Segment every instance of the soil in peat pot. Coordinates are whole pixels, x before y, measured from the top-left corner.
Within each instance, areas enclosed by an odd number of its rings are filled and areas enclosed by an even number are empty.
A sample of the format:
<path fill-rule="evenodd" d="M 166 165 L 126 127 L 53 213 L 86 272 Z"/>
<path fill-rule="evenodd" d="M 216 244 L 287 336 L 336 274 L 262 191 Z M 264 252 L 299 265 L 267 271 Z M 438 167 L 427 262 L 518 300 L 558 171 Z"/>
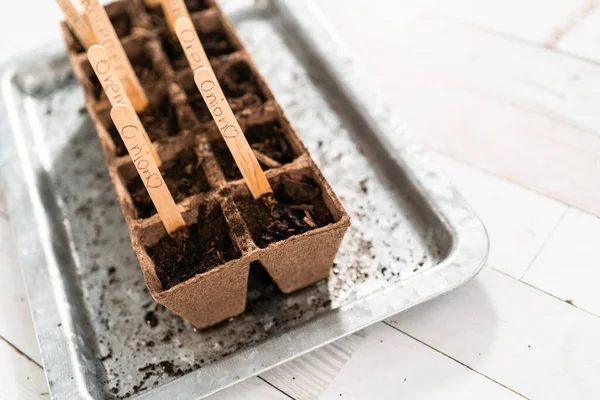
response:
<path fill-rule="evenodd" d="M 188 227 L 174 233 L 172 237 L 167 235 L 154 246 L 147 248 L 148 253 L 155 263 L 157 276 L 161 282 L 164 291 L 197 275 L 208 271 L 228 261 L 239 258 L 241 254 L 232 241 L 228 231 L 228 227 L 220 205 L 215 205 L 209 212 L 205 205 L 201 205 L 198 214 L 198 222 Z"/>
<path fill-rule="evenodd" d="M 322 198 L 320 189 L 316 182 L 311 177 L 295 178 L 288 176 L 284 176 L 279 183 L 275 185 L 273 195 L 267 195 L 255 200 L 250 197 L 239 197 L 235 199 L 236 204 L 249 229 L 253 239 L 260 248 L 266 248 L 269 244 L 325 226 L 334 222 L 333 217 Z"/>
<path fill-rule="evenodd" d="M 161 169 L 161 173 L 168 188 L 176 203 L 180 202 L 184 199 L 188 197 L 199 193 L 208 191 L 210 187 L 204 172 L 196 154 L 192 149 L 188 149 L 177 156 L 174 160 L 164 163 Z M 147 218 L 153 215 L 157 212 L 151 199 L 139 175 L 138 174 L 127 186 L 137 212 L 138 218 Z"/>

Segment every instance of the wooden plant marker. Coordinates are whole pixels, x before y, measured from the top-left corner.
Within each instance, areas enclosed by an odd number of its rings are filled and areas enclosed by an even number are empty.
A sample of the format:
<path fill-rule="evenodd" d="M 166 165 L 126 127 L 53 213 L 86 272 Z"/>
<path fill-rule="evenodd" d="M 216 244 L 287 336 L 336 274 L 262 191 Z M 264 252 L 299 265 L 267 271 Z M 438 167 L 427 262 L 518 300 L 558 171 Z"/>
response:
<path fill-rule="evenodd" d="M 255 199 L 267 193 L 272 193 L 272 189 L 258 162 L 256 157 L 234 115 L 212 70 L 207 56 L 198 36 L 194 26 L 189 18 L 184 17 L 178 19 L 175 24 L 175 31 L 191 68 L 195 71 L 194 78 L 197 86 L 234 159 L 252 194 Z"/>
<path fill-rule="evenodd" d="M 242 130 L 237 120 L 226 99 L 213 71 L 206 67 L 201 67 L 195 71 L 194 78 L 196 84 L 212 116 L 253 196 L 256 199 L 267 193 L 272 193 L 272 189 L 254 154 L 252 149 L 248 143 Z"/>
<path fill-rule="evenodd" d="M 125 145 L 157 211 L 160 218 L 168 233 L 172 234 L 179 229 L 186 226 L 184 220 L 176 205 L 175 201 L 171 195 L 158 167 L 153 158 L 149 147 L 143 135 L 144 130 L 137 115 L 134 110 L 125 104 L 120 103 L 113 106 L 111 112 L 111 117 L 117 128 Z"/>
<path fill-rule="evenodd" d="M 96 38 L 93 32 L 86 21 L 72 3 L 71 0 L 56 0 L 56 2 L 61 9 L 65 17 L 66 23 L 86 50 L 93 45 L 97 43 Z"/>
<path fill-rule="evenodd" d="M 180 18 L 176 21 L 174 26 L 176 35 L 183 49 L 188 62 L 192 70 L 195 71 L 199 68 L 204 67 L 211 68 L 207 55 L 199 39 L 198 35 L 194 26 L 190 19 L 183 17 L 185 18 Z"/>
<path fill-rule="evenodd" d="M 148 106 L 148 99 L 139 81 L 120 41 L 103 6 L 99 4 L 98 0 L 80 0 L 90 24 L 92 30 L 99 44 L 105 48 L 109 59 L 112 65 L 123 85 L 135 111 L 140 112 L 145 110 Z"/>
<path fill-rule="evenodd" d="M 132 103 L 125 90 L 119 77 L 114 71 L 113 67 L 106 54 L 103 47 L 99 45 L 92 45 L 87 52 L 89 61 L 112 106 L 119 104 L 123 104 L 127 105 L 134 110 Z M 162 163 L 150 139 L 137 114 L 134 115 L 138 119 L 138 123 L 141 128 L 141 133 L 148 146 L 157 165 L 160 167 Z"/>
<path fill-rule="evenodd" d="M 144 0 L 145 5 L 150 8 L 154 8 L 160 6 L 162 0 Z"/>
<path fill-rule="evenodd" d="M 184 0 L 160 0 L 167 23 L 172 33 L 175 33 L 175 23 L 181 18 L 186 18 L 191 21 L 191 17 L 187 8 L 185 4 Z"/>

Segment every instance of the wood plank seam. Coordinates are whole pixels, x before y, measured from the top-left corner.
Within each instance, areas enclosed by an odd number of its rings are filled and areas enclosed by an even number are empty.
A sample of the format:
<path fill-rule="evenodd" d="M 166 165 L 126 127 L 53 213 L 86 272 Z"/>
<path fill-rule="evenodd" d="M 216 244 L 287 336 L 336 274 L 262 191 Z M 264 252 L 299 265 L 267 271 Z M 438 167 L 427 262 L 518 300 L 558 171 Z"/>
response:
<path fill-rule="evenodd" d="M 570 208 L 595 215 L 594 212 L 578 206 L 569 203 L 557 196 L 550 196 L 546 193 L 524 185 L 523 183 L 517 180 L 513 181 L 508 179 L 502 175 L 498 175 L 492 170 L 483 168 L 467 159 L 461 159 L 455 156 L 452 152 L 448 152 L 442 149 L 428 145 L 428 150 L 436 153 L 442 156 L 468 166 L 486 174 L 488 174 L 496 178 L 537 194 L 544 197 L 566 205 Z M 516 108 L 521 109 L 513 104 L 509 105 Z M 479 93 L 483 94 L 485 93 L 481 92 Z M 494 97 L 490 96 L 488 97 L 492 98 Z M 543 116 L 543 114 L 538 114 Z"/>
<path fill-rule="evenodd" d="M 569 209 L 573 208 L 578 209 L 569 205 L 563 212 L 560 217 L 555 224 L 543 243 L 540 247 L 528 266 L 519 279 L 522 283 L 524 277 L 527 273 L 536 260 L 545 248 L 548 242 L 559 225 L 563 220 Z M 540 290 L 542 289 L 537 289 Z"/>
<path fill-rule="evenodd" d="M 600 66 L 600 61 L 592 59 L 557 48 L 549 48 L 544 45 L 544 43 L 539 43 L 508 33 L 491 28 L 476 24 L 475 22 L 467 21 L 461 19 L 453 16 L 436 13 L 434 14 L 447 20 L 459 23 L 471 27 L 484 33 L 497 36 L 506 40 L 512 42 L 528 46 L 534 48 L 541 49 L 567 57 L 596 66 Z"/>
<path fill-rule="evenodd" d="M 414 340 L 436 352 L 454 361 L 468 369 L 497 384 L 525 399 L 532 400 L 513 389 L 490 377 L 475 369 L 455 358 L 434 347 L 419 339 L 405 332 L 397 327 L 386 321 L 381 321 L 386 325 Z"/>
<path fill-rule="evenodd" d="M 261 380 L 281 393 L 289 398 L 289 399 L 296 400 L 296 399 L 278 387 L 267 380 L 261 376 L 257 376 L 257 378 Z"/>
<path fill-rule="evenodd" d="M 558 202 L 567 206 L 563 213 L 548 236 L 542 248 L 550 237 L 570 207 L 571 208 L 584 212 L 589 213 L 589 212 L 578 207 L 572 205 L 558 198 L 553 197 L 532 188 L 525 186 L 519 182 L 513 181 L 508 179 L 502 175 L 498 175 L 492 171 L 480 167 L 472 163 L 468 160 L 464 160 L 457 158 L 454 154 L 438 149 L 429 147 L 428 150 L 441 156 L 474 169 L 484 174 L 488 175 L 508 184 L 514 185 L 543 197 L 544 198 Z M 528 268 L 529 268 L 539 253 L 539 251 L 532 260 L 532 261 Z M 495 269 L 493 266 L 489 266 Z"/>
<path fill-rule="evenodd" d="M 527 286 L 551 297 L 561 302 L 564 302 L 569 304 L 580 311 L 590 315 L 597 318 L 600 318 L 600 315 L 594 313 L 588 310 L 579 307 L 575 304 L 571 302 L 565 300 L 555 295 L 537 287 L 527 282 L 516 278 L 502 271 L 496 269 L 486 264 L 486 267 L 490 268 L 499 273 L 511 279 L 519 282 Z"/>
<path fill-rule="evenodd" d="M 24 357 L 29 361 L 37 366 L 43 370 L 43 366 L 41 365 L 30 357 L 16 346 L 6 339 L 4 337 L 0 336 L 0 340 L 4 342 L 19 354 Z"/>
<path fill-rule="evenodd" d="M 588 0 L 585 4 L 573 11 L 568 17 L 564 25 L 555 29 L 551 37 L 543 43 L 545 48 L 554 49 L 565 35 L 574 28 L 592 13 L 598 7 L 598 0 Z"/>

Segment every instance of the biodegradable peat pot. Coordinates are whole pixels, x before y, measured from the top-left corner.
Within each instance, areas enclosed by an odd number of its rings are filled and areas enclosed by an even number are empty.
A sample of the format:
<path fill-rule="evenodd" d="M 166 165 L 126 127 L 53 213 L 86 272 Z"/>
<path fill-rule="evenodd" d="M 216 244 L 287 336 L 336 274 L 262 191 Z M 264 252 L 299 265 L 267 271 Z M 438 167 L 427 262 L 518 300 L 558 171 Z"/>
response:
<path fill-rule="evenodd" d="M 164 179 L 186 222 L 189 237 L 168 236 L 144 188 L 120 137 L 109 116 L 110 105 L 79 43 L 63 23 L 63 30 L 74 71 L 84 88 L 87 108 L 96 126 L 116 193 L 129 229 L 133 248 L 138 258 L 150 293 L 157 301 L 201 329 L 242 313 L 245 308 L 249 269 L 252 262 L 260 261 L 283 293 L 289 293 L 328 278 L 336 254 L 350 222 L 349 217 L 288 121 L 228 21 L 212 0 L 190 0 L 192 18 L 226 96 L 252 148 L 265 156 L 260 162 L 274 190 L 274 200 L 253 200 L 196 87 L 181 50 L 169 35 L 160 9 L 149 10 L 140 0 L 124 0 L 107 6 L 107 14 L 117 23 L 122 42 L 149 100 L 149 108 L 139 115 L 163 163 L 161 169 Z"/>

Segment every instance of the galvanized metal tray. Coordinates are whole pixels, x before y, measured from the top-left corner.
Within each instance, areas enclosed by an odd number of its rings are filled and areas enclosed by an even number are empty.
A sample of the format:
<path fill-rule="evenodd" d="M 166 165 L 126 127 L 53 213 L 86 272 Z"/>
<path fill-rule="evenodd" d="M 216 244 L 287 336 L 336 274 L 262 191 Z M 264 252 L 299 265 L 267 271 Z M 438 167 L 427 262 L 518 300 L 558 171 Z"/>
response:
<path fill-rule="evenodd" d="M 394 120 L 346 49 L 311 2 L 229 0 L 221 2 L 291 121 L 350 214 L 353 224 L 345 239 L 329 280 L 289 296 L 283 295 L 260 273 L 251 274 L 247 313 L 211 329 L 199 332 L 170 312 L 154 303 L 146 290 L 105 166 L 96 133 L 83 107 L 83 93 L 73 75 L 61 43 L 15 59 L 2 70 L 1 81 L 0 172 L 51 393 L 54 399 L 133 397 L 144 399 L 198 399 L 464 284 L 480 270 L 488 253 L 488 240 L 482 223 L 402 125 Z"/>

